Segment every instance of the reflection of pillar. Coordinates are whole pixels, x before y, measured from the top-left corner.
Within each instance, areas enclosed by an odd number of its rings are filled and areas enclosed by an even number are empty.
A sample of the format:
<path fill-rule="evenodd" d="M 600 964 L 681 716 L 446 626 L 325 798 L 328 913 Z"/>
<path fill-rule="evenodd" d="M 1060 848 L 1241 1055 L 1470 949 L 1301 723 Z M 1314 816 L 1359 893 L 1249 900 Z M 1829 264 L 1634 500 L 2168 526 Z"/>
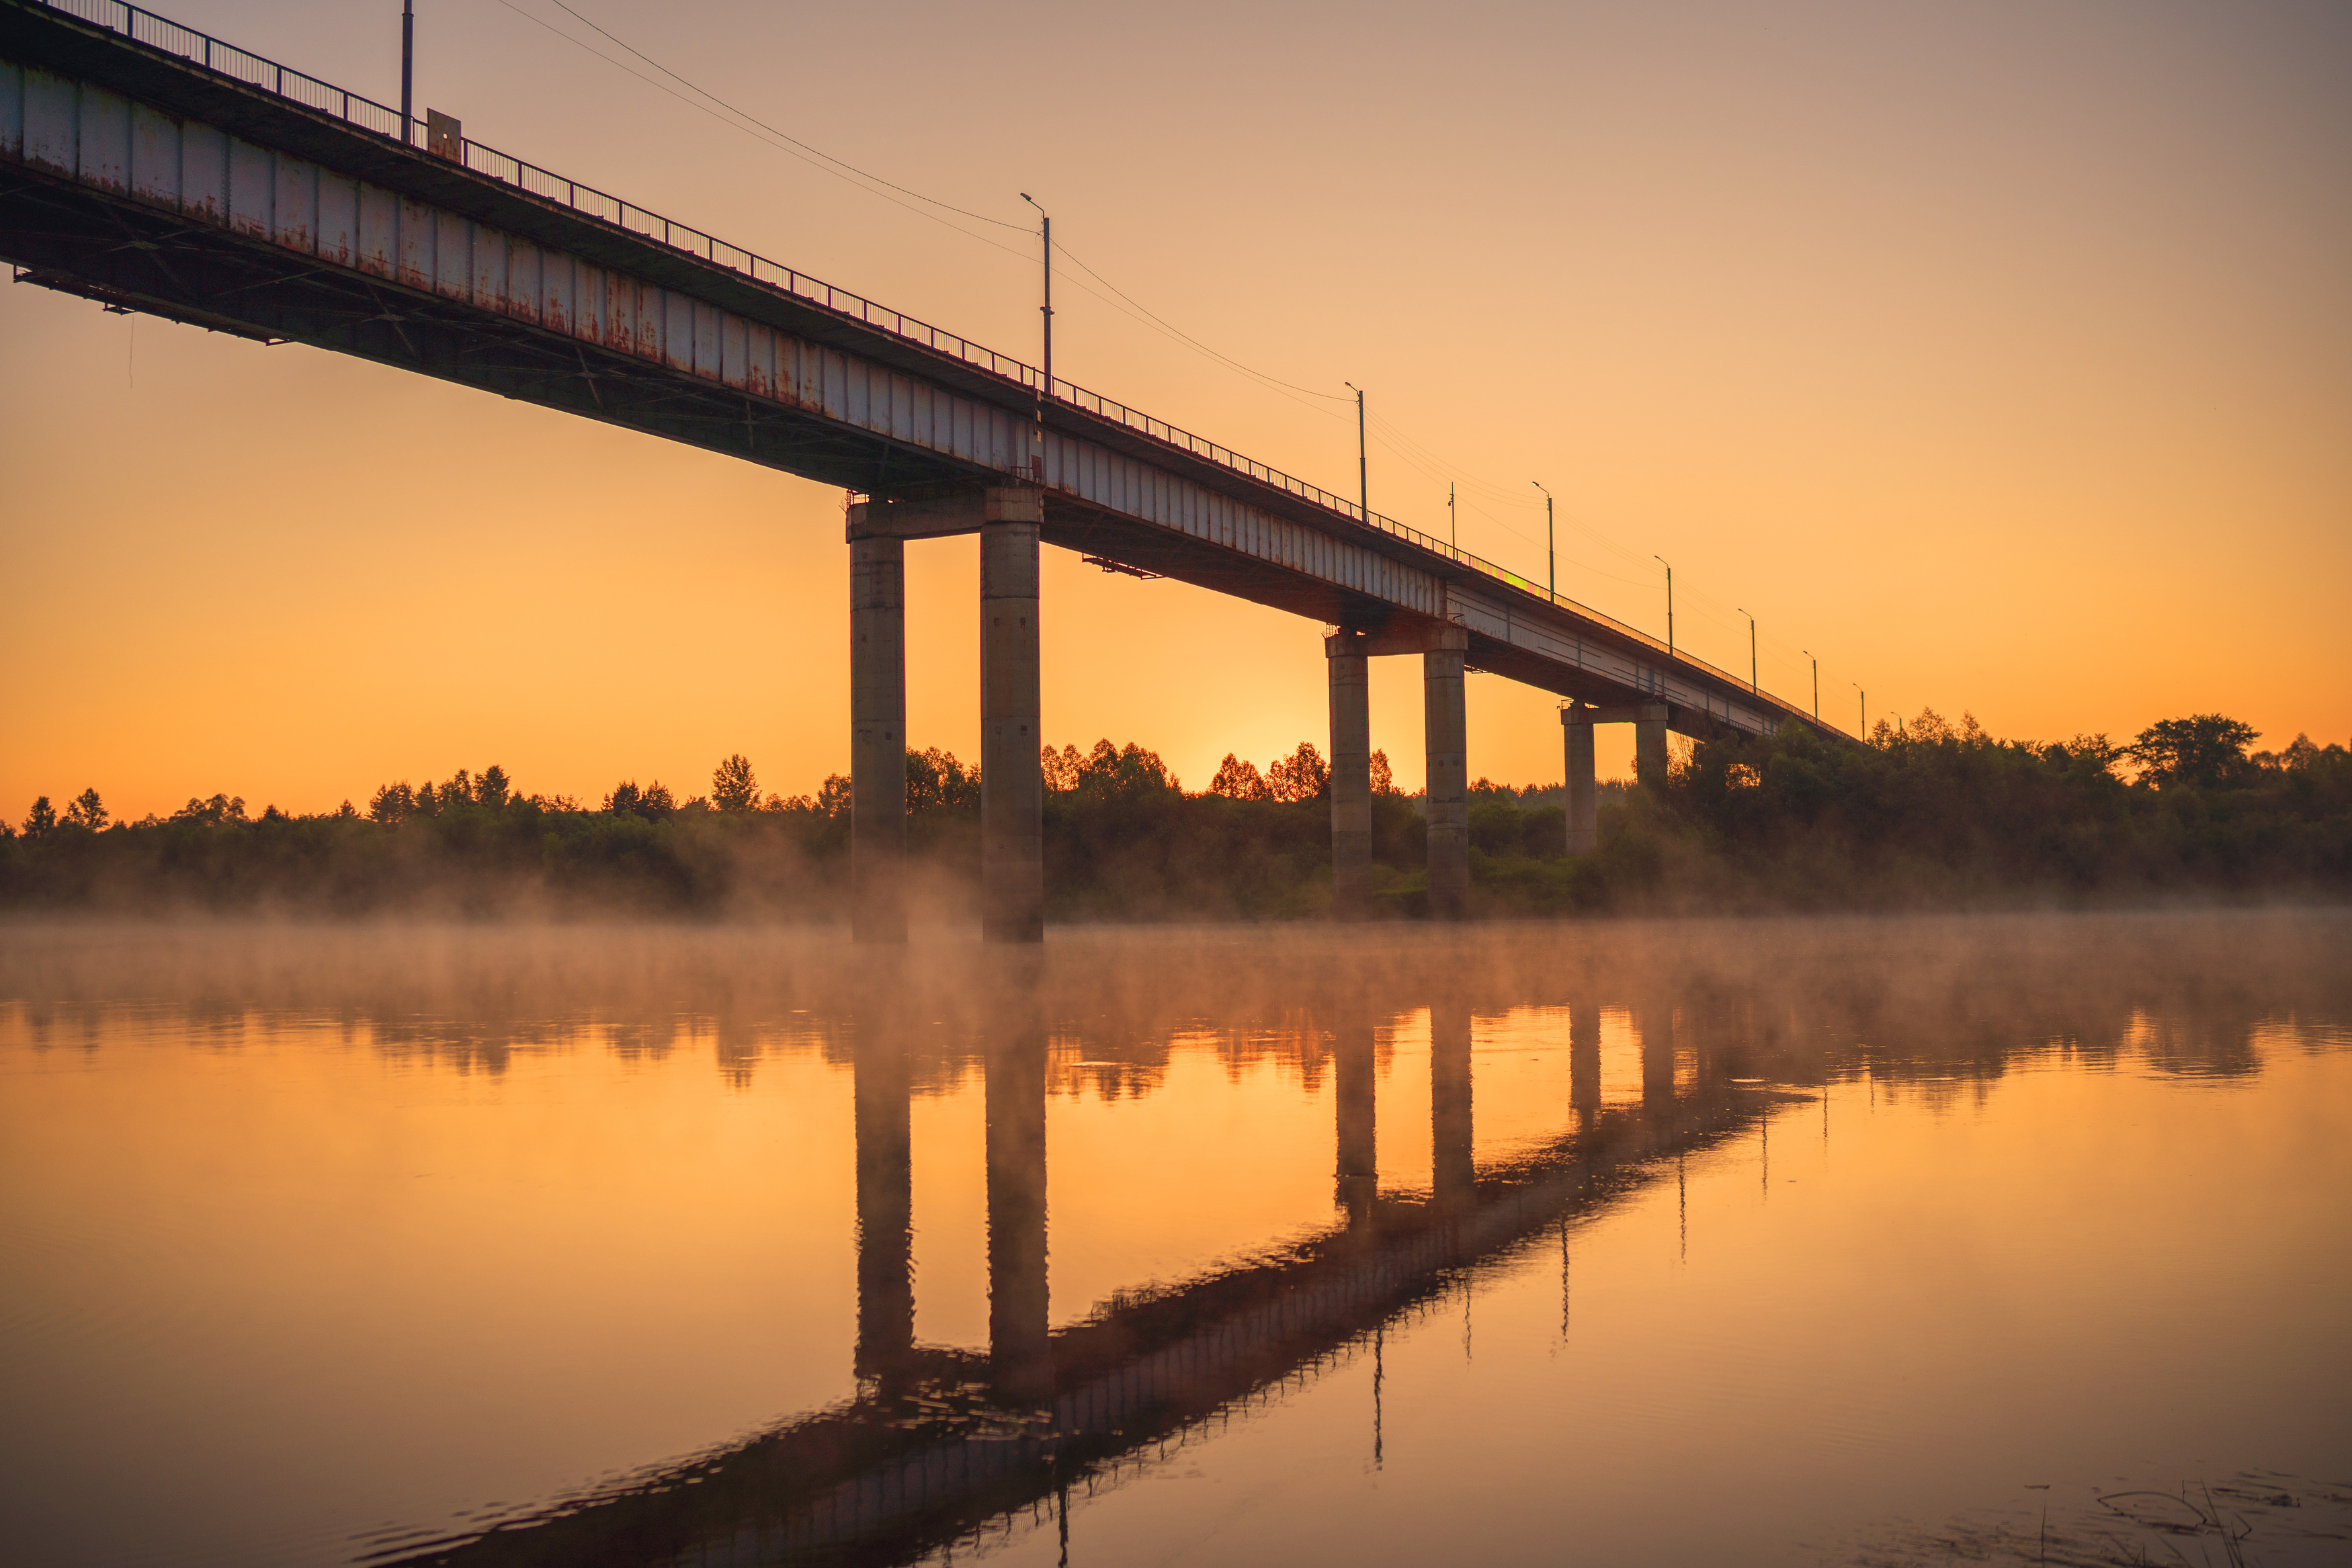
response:
<path fill-rule="evenodd" d="M 897 538 L 860 538 L 851 540 L 852 822 L 852 923 L 855 940 L 869 943 L 904 942 L 907 933 L 901 879 L 906 840 L 906 768 L 903 542 Z"/>
<path fill-rule="evenodd" d="M 985 1071 L 990 1343 L 992 1376 L 999 1392 L 1023 1399 L 1042 1400 L 1053 1391 L 1048 1330 L 1045 1091 L 1046 1046 L 1042 1028 L 1026 1022 L 996 1032 L 989 1046 Z"/>
<path fill-rule="evenodd" d="M 1340 1024 L 1335 1040 L 1337 1120 L 1336 1202 L 1346 1211 L 1350 1227 L 1360 1224 L 1370 1218 L 1377 1190 L 1376 1060 L 1374 1030 L 1369 1019 L 1351 1016 Z"/>
<path fill-rule="evenodd" d="M 1582 1122 L 1588 1123 L 1601 1109 L 1601 1030 L 1596 993 L 1585 987 L 1572 996 L 1570 1010 L 1570 1105 Z"/>
<path fill-rule="evenodd" d="M 857 1238 L 857 1333 L 855 1371 L 859 1377 L 886 1378 L 906 1360 L 913 1342 L 913 1298 L 911 1270 L 911 1145 L 908 1070 L 903 1040 L 896 1030 L 877 1030 L 871 1039 L 862 1034 L 856 1041 L 854 1065 Z"/>
<path fill-rule="evenodd" d="M 1636 1018 L 1641 1054 L 1644 1106 L 1654 1107 L 1671 1105 L 1675 1092 L 1673 1008 L 1661 1000 L 1643 1003 Z"/>
<path fill-rule="evenodd" d="M 1559 710 L 1564 731 L 1566 852 L 1570 854 L 1591 853 L 1597 846 L 1597 796 L 1592 709 L 1580 701 Z"/>
<path fill-rule="evenodd" d="M 981 537 L 982 930 L 986 941 L 1034 943 L 1043 937 L 1042 804 L 1039 634 L 1039 532 L 1043 507 L 1034 492 L 991 490 Z"/>
<path fill-rule="evenodd" d="M 1332 915 L 1338 920 L 1360 920 L 1368 911 L 1370 892 L 1371 841 L 1368 663 L 1361 633 L 1343 631 L 1325 639 L 1329 695 L 1330 747 L 1329 786 L 1331 805 Z"/>
<path fill-rule="evenodd" d="M 1429 909 L 1432 915 L 1444 919 L 1460 918 L 1466 913 L 1468 886 L 1466 723 L 1465 687 L 1465 652 L 1460 648 L 1444 648 L 1423 653 Z"/>
<path fill-rule="evenodd" d="M 1664 704 L 1645 704 L 1639 708 L 1636 722 L 1636 773 L 1639 782 L 1663 788 L 1668 776 L 1667 707 Z"/>
<path fill-rule="evenodd" d="M 1471 1196 L 1474 1185 L 1471 1018 L 1466 1001 L 1441 1001 L 1431 1009 L 1433 1154 L 1433 1194 L 1440 1206 L 1465 1201 Z"/>

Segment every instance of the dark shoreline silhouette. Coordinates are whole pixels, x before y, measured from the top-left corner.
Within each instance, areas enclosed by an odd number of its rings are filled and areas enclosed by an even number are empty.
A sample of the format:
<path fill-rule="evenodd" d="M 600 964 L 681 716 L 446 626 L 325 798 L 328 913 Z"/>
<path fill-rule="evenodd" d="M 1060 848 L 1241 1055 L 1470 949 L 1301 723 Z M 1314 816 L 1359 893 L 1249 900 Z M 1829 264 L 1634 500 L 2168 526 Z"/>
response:
<path fill-rule="evenodd" d="M 1655 784 L 1604 786 L 1596 851 L 1569 855 L 1558 787 L 1517 789 L 1480 779 L 1470 791 L 1474 911 L 1486 916 L 2054 907 L 2342 898 L 2352 890 L 2352 752 L 2300 737 L 2282 752 L 2248 753 L 2252 729 L 2216 715 L 2163 722 L 2124 747 L 2095 735 L 2051 745 L 2002 740 L 1927 712 L 1909 723 L 1880 721 L 1866 749 L 1832 744 L 1800 725 L 1768 737 L 1700 743 Z M 615 915 L 833 922 L 844 912 L 848 879 L 848 781 L 835 776 L 814 797 L 761 796 L 750 762 L 737 755 L 719 764 L 709 793 L 681 800 L 661 783 L 622 782 L 598 805 L 520 791 L 499 767 L 435 783 L 383 785 L 361 810 L 297 816 L 219 795 L 136 823 L 112 823 L 94 789 L 57 812 L 44 796 L 19 827 L 0 830 L 0 909 L 121 915 L 240 914 L 583 918 Z M 1151 751 L 1102 741 L 1088 754 L 1047 748 L 1045 819 L 1050 911 L 1057 920 L 1281 919 L 1318 916 L 1328 908 L 1329 831 L 1325 765 L 1310 743 L 1261 771 L 1229 755 L 1208 791 L 1187 793 Z M 909 843 L 917 908 L 950 922 L 969 916 L 979 857 L 979 772 L 936 748 L 908 755 Z M 1425 912 L 1425 847 L 1419 798 L 1397 792 L 1377 758 L 1373 805 L 1376 910 L 1395 918 Z"/>

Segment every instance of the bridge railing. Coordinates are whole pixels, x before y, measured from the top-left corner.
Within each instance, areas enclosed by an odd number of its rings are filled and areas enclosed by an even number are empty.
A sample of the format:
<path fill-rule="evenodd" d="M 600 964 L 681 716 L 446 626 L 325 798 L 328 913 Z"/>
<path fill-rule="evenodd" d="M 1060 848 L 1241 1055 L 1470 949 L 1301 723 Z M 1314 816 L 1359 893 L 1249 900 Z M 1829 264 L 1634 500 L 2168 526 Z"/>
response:
<path fill-rule="evenodd" d="M 610 194 L 471 140 L 459 140 L 457 161 L 467 169 L 581 214 L 674 249 L 1007 380 L 1035 395 L 1042 373 L 1030 365 Z M 1051 399 L 1266 485 L 1599 623 L 1674 664 L 1703 671 L 1736 687 L 1747 685 L 1733 674 L 1499 565 L 1205 438 L 1057 377 L 1047 393 Z M 426 122 L 411 121 L 404 137 L 401 112 L 121 0 L 40 0 L 46 5 L 373 133 L 420 147 Z"/>

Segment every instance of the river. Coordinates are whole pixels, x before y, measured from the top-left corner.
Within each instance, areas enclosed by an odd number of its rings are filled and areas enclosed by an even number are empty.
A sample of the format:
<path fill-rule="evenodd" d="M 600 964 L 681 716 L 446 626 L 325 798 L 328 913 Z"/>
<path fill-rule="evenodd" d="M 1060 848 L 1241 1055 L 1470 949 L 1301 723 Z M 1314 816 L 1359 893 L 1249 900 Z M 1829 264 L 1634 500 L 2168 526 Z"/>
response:
<path fill-rule="evenodd" d="M 7 925 L 0 936 L 0 1555 L 24 1564 L 1106 1563 L 2347 1563 L 2352 1539 L 2352 914 L 2250 913 L 1492 925 L 1055 930 L 1042 952 L 992 950 L 943 932 L 887 955 L 792 927 Z"/>

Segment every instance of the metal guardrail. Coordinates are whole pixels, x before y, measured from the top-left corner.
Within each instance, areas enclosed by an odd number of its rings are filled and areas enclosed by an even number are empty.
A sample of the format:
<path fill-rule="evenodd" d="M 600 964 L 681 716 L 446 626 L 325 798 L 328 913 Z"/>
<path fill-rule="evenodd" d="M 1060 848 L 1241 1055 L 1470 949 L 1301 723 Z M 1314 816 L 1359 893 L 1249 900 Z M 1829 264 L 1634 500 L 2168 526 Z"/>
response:
<path fill-rule="evenodd" d="M 465 138 L 457 162 L 468 170 L 645 239 L 650 240 L 1007 380 L 1036 395 L 1041 375 L 1035 368 L 576 181 Z M 1576 601 L 1538 587 L 1524 576 L 1220 444 L 1056 377 L 1046 397 L 1257 481 L 1595 622 L 1678 664 L 1701 670 L 1736 688 L 1749 683 Z M 401 112 L 121 0 L 39 0 L 40 4 L 377 135 L 419 148 L 425 121 L 412 121 L 404 139 Z"/>

